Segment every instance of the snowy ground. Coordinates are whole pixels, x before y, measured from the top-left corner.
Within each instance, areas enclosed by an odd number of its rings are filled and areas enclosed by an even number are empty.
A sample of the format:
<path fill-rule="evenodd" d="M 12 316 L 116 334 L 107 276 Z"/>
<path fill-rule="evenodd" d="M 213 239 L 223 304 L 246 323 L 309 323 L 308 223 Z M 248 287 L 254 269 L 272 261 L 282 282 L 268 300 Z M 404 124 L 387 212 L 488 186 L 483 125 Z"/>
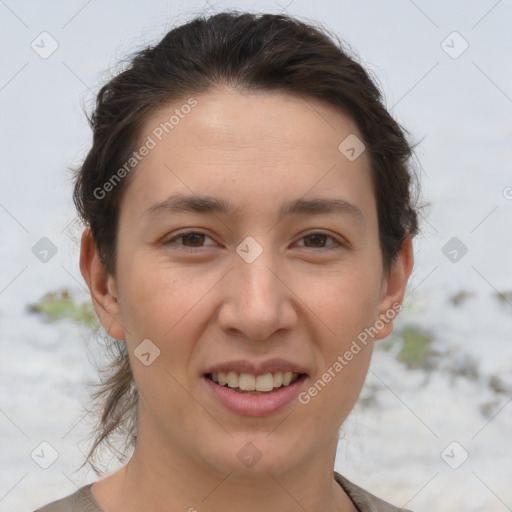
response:
<path fill-rule="evenodd" d="M 320 1 L 313 4 L 295 0 L 287 12 L 317 19 L 348 40 L 379 77 L 390 109 L 418 140 L 425 137 L 418 149 L 425 200 L 431 201 L 416 247 L 416 267 L 400 323 L 414 323 L 435 333 L 434 348 L 441 354 L 432 371 L 408 369 L 389 352 L 376 350 L 361 401 L 343 427 L 336 469 L 353 481 L 396 504 L 419 512 L 436 511 L 500 512 L 512 509 L 512 446 L 510 436 L 512 421 L 512 297 L 502 302 L 495 295 L 512 291 L 511 191 L 512 181 L 512 73 L 510 65 L 512 6 L 511 2 L 410 2 L 399 0 L 387 2 Z M 27 512 L 97 478 L 92 471 L 75 472 L 82 462 L 86 428 L 81 405 L 89 398 L 85 382 L 96 375 L 87 354 L 100 346 L 81 328 L 67 321 L 49 324 L 25 309 L 49 291 L 67 288 L 83 293 L 69 177 L 64 170 L 82 157 L 90 138 L 79 104 L 81 96 L 89 100 L 104 76 L 100 73 L 146 39 L 163 33 L 164 22 L 185 11 L 166 2 L 112 2 L 106 7 L 80 2 L 55 2 L 51 10 L 36 2 L 0 3 L 1 56 L 0 85 L 2 171 L 0 175 L 0 380 L 0 511 Z M 29 44 L 44 29 L 59 41 L 59 48 L 48 60 L 39 58 Z M 469 48 L 456 60 L 443 51 L 440 43 L 455 30 L 469 42 Z M 277 12 L 284 8 L 270 2 L 218 2 L 217 9 L 225 7 Z M 45 264 L 33 255 L 32 247 L 46 235 L 59 251 Z M 34 462 L 44 440 L 57 450 L 59 457 L 46 471 Z M 442 251 L 451 237 L 457 237 L 469 251 L 454 264 Z M 456 307 L 450 297 L 464 290 L 473 294 Z M 187 13 L 202 9 L 202 2 L 190 2 Z"/>
<path fill-rule="evenodd" d="M 341 473 L 394 503 L 419 511 L 438 510 L 505 511 L 512 501 L 510 477 L 512 459 L 509 442 L 512 411 L 512 388 L 510 330 L 511 307 L 483 291 L 455 307 L 440 293 L 429 295 L 414 294 L 397 327 L 409 320 L 436 333 L 435 348 L 448 356 L 432 371 L 406 369 L 390 352 L 379 350 L 375 352 L 362 401 L 356 408 L 343 427 L 336 468 Z M 48 325 L 35 315 L 27 315 L 23 308 L 1 301 L 2 338 L 9 341 L 2 348 L 2 417 L 0 422 L 2 437 L 2 493 L 7 495 L 1 503 L 1 510 L 26 511 L 72 491 L 75 487 L 97 479 L 93 472 L 86 469 L 76 472 L 82 461 L 86 445 L 87 425 L 82 419 L 81 404 L 87 399 L 86 382 L 95 376 L 91 355 L 100 349 L 100 344 L 83 329 L 68 321 Z M 59 458 L 46 470 L 37 466 L 29 454 L 45 440 L 59 453 Z M 490 384 L 492 378 L 501 380 L 503 392 L 496 392 Z M 475 366 L 467 362 L 468 357 L 476 363 L 477 375 L 471 371 Z"/>

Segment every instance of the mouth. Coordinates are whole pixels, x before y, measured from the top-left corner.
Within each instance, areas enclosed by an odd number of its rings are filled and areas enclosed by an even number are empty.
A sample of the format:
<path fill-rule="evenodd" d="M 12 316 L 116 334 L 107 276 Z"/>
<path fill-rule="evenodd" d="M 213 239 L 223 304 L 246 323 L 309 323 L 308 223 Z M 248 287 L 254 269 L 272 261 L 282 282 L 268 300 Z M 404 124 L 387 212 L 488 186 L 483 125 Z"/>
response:
<path fill-rule="evenodd" d="M 288 371 L 279 371 L 257 375 L 246 373 L 239 373 L 232 371 L 228 372 L 215 372 L 205 374 L 205 378 L 220 386 L 227 388 L 235 392 L 246 395 L 268 395 L 274 393 L 283 388 L 291 386 L 300 380 L 305 378 L 307 374 Z"/>
<path fill-rule="evenodd" d="M 305 385 L 308 375 L 304 373 L 285 371 L 276 371 L 256 375 L 251 373 L 240 373 L 232 371 L 222 372 L 204 373 L 203 379 L 210 397 L 220 406 L 240 416 L 259 417 L 275 414 L 297 402 L 297 397 Z"/>

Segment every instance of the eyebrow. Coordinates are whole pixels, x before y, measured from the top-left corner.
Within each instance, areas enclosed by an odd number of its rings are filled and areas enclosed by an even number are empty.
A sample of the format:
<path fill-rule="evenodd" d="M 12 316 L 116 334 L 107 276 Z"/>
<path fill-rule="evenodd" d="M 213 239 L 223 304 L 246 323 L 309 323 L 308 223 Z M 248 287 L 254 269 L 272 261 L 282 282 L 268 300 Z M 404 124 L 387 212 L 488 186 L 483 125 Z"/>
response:
<path fill-rule="evenodd" d="M 143 216 L 147 215 L 152 216 L 161 212 L 170 213 L 185 212 L 187 211 L 199 213 L 216 213 L 234 216 L 241 214 L 241 207 L 236 207 L 226 200 L 209 196 L 173 194 L 163 201 L 153 205 L 144 212 Z M 349 214 L 355 217 L 360 223 L 364 224 L 365 220 L 362 212 L 358 207 L 347 201 L 342 199 L 328 198 L 322 198 L 304 199 L 300 198 L 293 201 L 282 204 L 279 210 L 278 215 L 279 220 L 286 216 L 297 214 L 302 215 L 327 214 L 337 213 L 344 214 Z"/>

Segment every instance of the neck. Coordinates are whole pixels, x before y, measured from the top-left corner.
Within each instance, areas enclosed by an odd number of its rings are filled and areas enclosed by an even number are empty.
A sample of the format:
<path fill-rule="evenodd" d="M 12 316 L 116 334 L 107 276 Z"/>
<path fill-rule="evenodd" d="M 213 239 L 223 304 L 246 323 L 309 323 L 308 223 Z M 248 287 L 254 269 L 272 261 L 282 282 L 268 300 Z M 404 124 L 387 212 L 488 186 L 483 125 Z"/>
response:
<path fill-rule="evenodd" d="M 157 512 L 180 510 L 191 512 L 207 512 L 219 510 L 226 512 L 266 512 L 273 509 L 282 512 L 294 512 L 301 509 L 313 512 L 352 512 L 356 510 L 344 491 L 334 479 L 333 467 L 338 437 L 333 438 L 317 455 L 297 464 L 285 472 L 277 472 L 260 467 L 256 474 L 256 466 L 248 470 L 231 469 L 222 473 L 185 453 L 177 446 L 171 446 L 162 437 L 145 435 L 139 423 L 139 434 L 133 456 L 127 464 L 115 473 L 93 485 L 93 494 L 104 510 L 109 512 L 150 510 Z"/>

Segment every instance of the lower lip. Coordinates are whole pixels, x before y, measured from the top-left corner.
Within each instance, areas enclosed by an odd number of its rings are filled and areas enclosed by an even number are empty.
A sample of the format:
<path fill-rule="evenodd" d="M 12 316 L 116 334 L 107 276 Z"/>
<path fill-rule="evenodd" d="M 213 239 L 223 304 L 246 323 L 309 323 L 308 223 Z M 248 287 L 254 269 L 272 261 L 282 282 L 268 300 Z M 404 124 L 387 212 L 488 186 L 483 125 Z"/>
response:
<path fill-rule="evenodd" d="M 230 410 L 240 415 L 249 416 L 263 416 L 272 414 L 278 412 L 295 399 L 303 386 L 307 376 L 303 375 L 299 379 L 289 386 L 282 387 L 277 390 L 265 395 L 252 395 L 240 393 L 224 386 L 222 386 L 203 376 L 204 380 L 220 403 Z"/>

